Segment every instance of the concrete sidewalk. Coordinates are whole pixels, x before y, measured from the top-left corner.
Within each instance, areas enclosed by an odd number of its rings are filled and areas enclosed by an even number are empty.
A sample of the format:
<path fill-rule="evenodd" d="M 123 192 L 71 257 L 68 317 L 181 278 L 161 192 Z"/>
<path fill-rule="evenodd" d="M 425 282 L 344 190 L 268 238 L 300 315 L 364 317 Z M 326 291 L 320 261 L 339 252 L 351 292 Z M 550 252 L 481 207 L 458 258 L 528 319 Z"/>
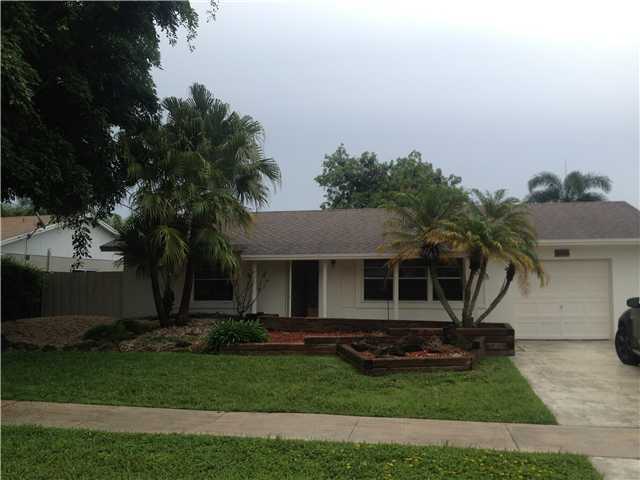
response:
<path fill-rule="evenodd" d="M 179 433 L 257 437 L 276 437 L 292 439 L 411 444 L 416 445 L 440 445 L 534 452 L 571 452 L 590 456 L 635 459 L 640 459 L 640 429 L 619 427 L 559 426 L 473 422 L 290 413 L 223 412 L 172 409 L 13 401 L 2 401 L 2 425 L 36 424 L 51 427 L 79 428 L 118 432 L 163 433 Z"/>

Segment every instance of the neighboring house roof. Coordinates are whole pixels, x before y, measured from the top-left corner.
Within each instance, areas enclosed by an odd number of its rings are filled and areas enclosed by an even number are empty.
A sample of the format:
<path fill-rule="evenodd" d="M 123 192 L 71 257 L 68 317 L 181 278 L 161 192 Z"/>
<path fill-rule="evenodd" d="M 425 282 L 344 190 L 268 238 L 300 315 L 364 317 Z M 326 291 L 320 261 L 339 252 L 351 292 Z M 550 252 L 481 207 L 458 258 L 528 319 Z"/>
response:
<path fill-rule="evenodd" d="M 305 211 L 260 212 L 254 215 L 254 223 L 248 232 L 237 232 L 231 235 L 233 244 L 239 249 L 244 257 L 266 257 L 318 255 L 340 256 L 375 254 L 384 239 L 385 222 L 389 217 L 389 212 L 384 209 L 336 209 Z M 615 241 L 634 241 L 640 239 L 640 211 L 625 202 L 578 202 L 574 203 L 553 203 L 528 205 L 541 243 L 560 241 L 616 243 Z M 118 250 L 118 242 L 114 241 L 103 246 L 103 250 Z"/>
<path fill-rule="evenodd" d="M 1 239 L 4 240 L 33 232 L 38 226 L 38 216 L 17 216 L 15 217 L 1 217 Z M 40 218 L 45 226 L 49 224 L 52 216 L 46 215 L 41 215 Z"/>
<path fill-rule="evenodd" d="M 40 215 L 40 218 L 45 227 L 39 228 L 39 221 L 37 216 L 26 216 L 4 217 L 0 217 L 0 228 L 2 245 L 12 243 L 19 240 L 32 233 L 38 235 L 46 231 L 54 230 L 63 226 L 58 223 L 51 223 L 53 217 L 50 215 Z M 119 233 L 109 225 L 99 220 L 97 224 L 116 237 Z"/>

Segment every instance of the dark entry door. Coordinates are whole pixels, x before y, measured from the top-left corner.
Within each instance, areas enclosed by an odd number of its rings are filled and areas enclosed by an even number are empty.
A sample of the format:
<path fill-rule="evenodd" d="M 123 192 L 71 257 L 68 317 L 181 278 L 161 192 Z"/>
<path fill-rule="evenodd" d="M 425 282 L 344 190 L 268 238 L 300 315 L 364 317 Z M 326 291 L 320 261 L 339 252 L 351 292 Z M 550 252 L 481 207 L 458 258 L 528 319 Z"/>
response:
<path fill-rule="evenodd" d="M 317 317 L 318 311 L 319 261 L 292 261 L 292 293 L 291 304 L 292 316 Z"/>

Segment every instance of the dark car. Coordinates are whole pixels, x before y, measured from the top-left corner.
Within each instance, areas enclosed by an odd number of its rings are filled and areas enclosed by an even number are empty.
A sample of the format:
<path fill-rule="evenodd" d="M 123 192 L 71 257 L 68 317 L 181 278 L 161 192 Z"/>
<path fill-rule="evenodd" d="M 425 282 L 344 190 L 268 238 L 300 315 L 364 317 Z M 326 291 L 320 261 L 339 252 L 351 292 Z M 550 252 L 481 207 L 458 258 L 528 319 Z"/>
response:
<path fill-rule="evenodd" d="M 618 327 L 615 338 L 615 346 L 617 354 L 622 363 L 629 365 L 640 365 L 640 297 L 635 297 L 627 300 L 627 304 L 630 308 L 621 315 L 618 322 Z"/>

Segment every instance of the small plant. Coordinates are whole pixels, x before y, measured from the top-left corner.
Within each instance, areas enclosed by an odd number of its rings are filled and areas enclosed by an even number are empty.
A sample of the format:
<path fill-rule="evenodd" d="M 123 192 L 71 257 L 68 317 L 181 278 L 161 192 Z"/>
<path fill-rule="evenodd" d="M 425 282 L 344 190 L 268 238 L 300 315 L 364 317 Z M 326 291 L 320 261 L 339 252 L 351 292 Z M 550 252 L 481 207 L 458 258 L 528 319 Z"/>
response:
<path fill-rule="evenodd" d="M 240 320 L 229 319 L 218 322 L 209 333 L 207 340 L 208 348 L 211 351 L 218 352 L 221 347 L 234 344 L 266 342 L 270 338 L 266 329 L 258 320 Z"/>
<path fill-rule="evenodd" d="M 153 328 L 135 320 L 127 319 L 122 319 L 110 324 L 97 325 L 87 330 L 83 336 L 84 340 L 92 340 L 102 342 L 111 342 L 115 343 L 130 339 L 136 336 L 149 331 Z"/>

